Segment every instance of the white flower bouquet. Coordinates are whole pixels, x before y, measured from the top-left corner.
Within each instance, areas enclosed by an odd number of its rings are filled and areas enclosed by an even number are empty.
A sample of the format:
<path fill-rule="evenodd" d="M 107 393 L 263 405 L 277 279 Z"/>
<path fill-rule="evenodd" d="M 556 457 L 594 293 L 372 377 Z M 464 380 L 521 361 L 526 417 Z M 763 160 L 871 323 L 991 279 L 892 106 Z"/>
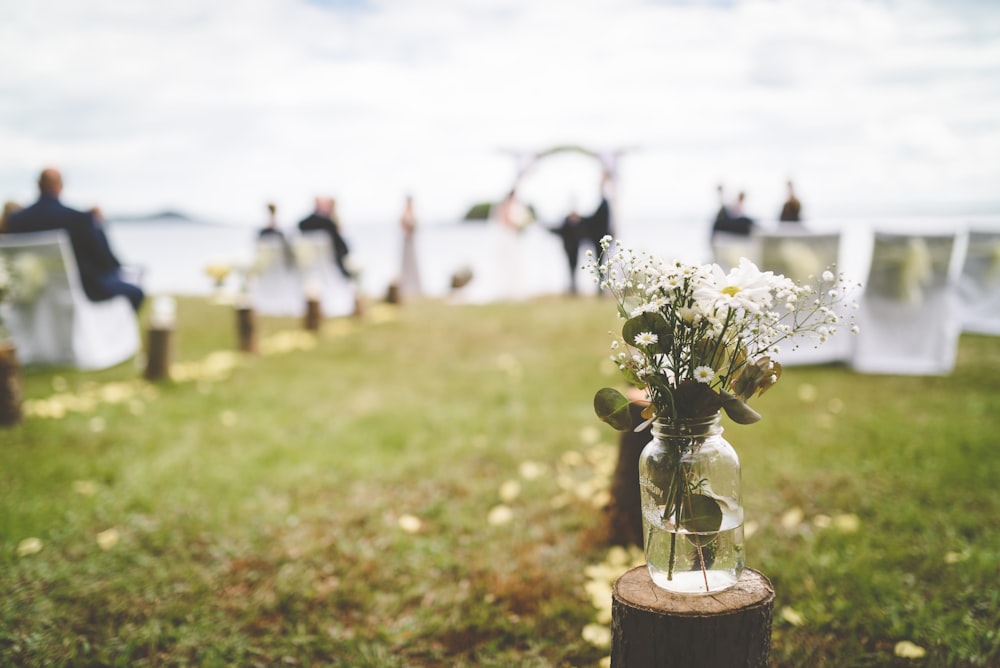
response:
<path fill-rule="evenodd" d="M 844 277 L 825 269 L 811 284 L 799 284 L 786 277 L 762 270 L 745 258 L 728 273 L 717 265 L 695 265 L 678 262 L 667 263 L 623 247 L 610 237 L 603 238 L 600 260 L 590 254 L 588 265 L 599 284 L 615 298 L 623 324 L 620 335 L 613 333 L 611 358 L 631 384 L 645 391 L 649 404 L 642 416 L 647 422 L 659 417 L 673 420 L 706 417 L 723 410 L 735 422 L 748 425 L 761 417 L 745 403 L 752 397 L 764 393 L 781 378 L 780 357 L 783 346 L 821 345 L 841 327 L 845 325 L 834 309 L 847 294 Z M 617 429 L 626 430 L 633 427 L 626 397 L 614 388 L 602 388 L 595 396 L 596 415 Z"/>

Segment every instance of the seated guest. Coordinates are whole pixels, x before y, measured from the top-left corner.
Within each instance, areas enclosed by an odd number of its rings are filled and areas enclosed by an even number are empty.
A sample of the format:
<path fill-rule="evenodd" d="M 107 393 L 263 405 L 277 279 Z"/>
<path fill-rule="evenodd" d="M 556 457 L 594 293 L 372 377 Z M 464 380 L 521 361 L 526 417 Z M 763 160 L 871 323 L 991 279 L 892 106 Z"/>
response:
<path fill-rule="evenodd" d="M 779 218 L 779 222 L 801 222 L 801 204 L 794 192 L 793 183 L 789 180 L 787 184 L 788 197 L 782 208 Z"/>
<path fill-rule="evenodd" d="M 283 241 L 285 240 L 284 234 L 278 227 L 276 215 L 276 205 L 273 203 L 268 203 L 267 207 L 269 214 L 267 223 L 259 232 L 259 237 L 275 236 Z"/>
<path fill-rule="evenodd" d="M 721 208 L 714 223 L 712 232 L 713 236 L 717 233 L 721 232 L 745 236 L 751 235 L 755 228 L 755 222 L 744 214 L 743 208 L 746 195 L 741 191 L 734 202 L 730 206 Z"/>
<path fill-rule="evenodd" d="M 8 222 L 8 233 L 19 233 L 64 230 L 68 233 L 78 268 L 83 289 L 88 298 L 93 301 L 104 301 L 119 295 L 126 296 L 137 312 L 145 298 L 141 288 L 122 279 L 121 273 L 122 265 L 111 250 L 106 236 L 101 226 L 102 218 L 99 211 L 82 212 L 64 206 L 59 200 L 63 185 L 60 172 L 52 167 L 41 172 L 38 183 L 40 194 L 38 201 L 31 205 L 10 215 Z"/>
<path fill-rule="evenodd" d="M 2 215 L 0 215 L 0 234 L 7 232 L 8 221 L 11 215 L 22 208 L 16 201 L 6 201 L 4 205 Z"/>

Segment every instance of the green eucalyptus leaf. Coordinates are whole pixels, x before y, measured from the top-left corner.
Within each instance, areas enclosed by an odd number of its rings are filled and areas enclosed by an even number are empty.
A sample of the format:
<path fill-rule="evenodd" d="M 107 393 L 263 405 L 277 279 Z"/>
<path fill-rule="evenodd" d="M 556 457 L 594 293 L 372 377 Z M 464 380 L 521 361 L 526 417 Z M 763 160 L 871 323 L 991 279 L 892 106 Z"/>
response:
<path fill-rule="evenodd" d="M 681 527 L 690 532 L 702 534 L 717 532 L 721 528 L 723 516 L 722 507 L 716 499 L 702 494 L 691 494 L 684 497 L 681 507 Z"/>
<path fill-rule="evenodd" d="M 594 406 L 596 415 L 600 419 L 619 431 L 626 431 L 632 427 L 632 417 L 629 408 L 629 400 L 620 392 L 611 388 L 603 388 L 594 395 Z"/>
<path fill-rule="evenodd" d="M 629 346 L 635 346 L 635 337 L 644 332 L 649 332 L 657 336 L 657 343 L 649 346 L 648 350 L 659 352 L 667 352 L 671 344 L 672 333 L 668 322 L 661 314 L 652 312 L 644 312 L 626 321 L 622 330 L 623 339 Z"/>
<path fill-rule="evenodd" d="M 755 411 L 739 398 L 727 392 L 719 391 L 722 398 L 722 406 L 729 418 L 738 424 L 742 424 L 746 425 L 755 423 L 761 419 L 760 414 Z"/>

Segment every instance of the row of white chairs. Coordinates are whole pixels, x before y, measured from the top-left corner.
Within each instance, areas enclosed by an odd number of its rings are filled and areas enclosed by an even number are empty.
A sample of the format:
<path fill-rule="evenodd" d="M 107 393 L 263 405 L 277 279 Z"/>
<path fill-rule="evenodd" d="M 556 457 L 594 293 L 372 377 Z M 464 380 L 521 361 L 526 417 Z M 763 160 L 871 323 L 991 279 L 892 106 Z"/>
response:
<path fill-rule="evenodd" d="M 140 339 L 137 317 L 128 299 L 122 296 L 99 302 L 91 302 L 84 292 L 68 234 L 65 230 L 0 235 L 0 254 L 8 271 L 14 274 L 17 290 L 0 304 L 0 318 L 14 343 L 20 363 L 62 365 L 88 370 L 107 368 L 131 358 L 140 350 Z"/>
<path fill-rule="evenodd" d="M 84 370 L 95 370 L 111 367 L 134 357 L 141 347 L 138 319 L 129 301 L 123 296 L 100 302 L 91 302 L 84 292 L 68 234 L 63 230 L 0 235 L 0 256 L 7 271 L 14 274 L 17 288 L 0 303 L 0 321 L 14 343 L 20 363 L 66 366 Z M 356 309 L 356 289 L 334 263 L 329 235 L 322 232 L 303 233 L 293 240 L 294 261 L 289 261 L 280 238 L 263 238 L 257 242 L 257 256 L 248 287 L 251 303 L 261 315 L 301 316 L 305 313 L 307 297 L 314 295 L 319 299 L 322 313 L 329 317 L 351 315 Z"/>
<path fill-rule="evenodd" d="M 826 343 L 816 348 L 807 344 L 781 352 L 780 361 L 785 365 L 795 365 L 844 362 L 859 372 L 902 375 L 937 375 L 950 373 L 954 366 L 961 332 L 1000 335 L 1000 231 L 975 230 L 961 233 L 932 234 L 877 231 L 871 235 L 870 260 L 863 275 L 849 276 L 862 284 L 855 294 L 849 295 L 838 314 L 844 323 L 852 315 L 846 304 L 855 300 L 860 306 L 854 317 L 861 331 L 852 336 L 845 325 Z M 835 232 L 779 231 L 744 237 L 717 236 L 712 242 L 714 260 L 724 267 L 735 266 L 742 256 L 752 260 L 763 269 L 783 274 L 798 281 L 815 281 L 825 268 L 840 269 L 844 255 L 842 234 Z"/>
<path fill-rule="evenodd" d="M 324 231 L 309 231 L 296 236 L 287 242 L 276 236 L 259 237 L 255 243 L 255 257 L 248 285 L 249 300 L 257 314 L 268 316 L 297 316 L 304 314 L 306 298 L 314 297 L 319 300 L 322 313 L 329 318 L 353 314 L 356 308 L 356 286 L 340 270 L 334 261 L 330 236 Z"/>

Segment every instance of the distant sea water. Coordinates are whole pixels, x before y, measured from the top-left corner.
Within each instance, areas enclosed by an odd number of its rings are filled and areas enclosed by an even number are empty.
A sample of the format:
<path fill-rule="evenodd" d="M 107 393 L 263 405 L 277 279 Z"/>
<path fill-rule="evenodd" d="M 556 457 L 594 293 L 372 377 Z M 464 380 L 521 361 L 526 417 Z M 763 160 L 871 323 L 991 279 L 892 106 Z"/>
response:
<path fill-rule="evenodd" d="M 452 275 L 463 267 L 472 270 L 473 278 L 462 296 L 471 303 L 566 293 L 569 284 L 568 270 L 560 238 L 539 224 L 532 224 L 515 236 L 490 222 L 458 222 L 422 225 L 417 231 L 417 252 L 424 293 L 432 298 L 448 295 Z M 191 222 L 174 218 L 155 218 L 138 221 L 114 221 L 107 224 L 110 241 L 124 263 L 143 268 L 144 286 L 149 294 L 208 295 L 215 287 L 205 268 L 212 264 L 248 265 L 252 261 L 257 230 L 249 227 Z M 852 218 L 805 221 L 807 230 L 842 232 L 841 269 L 857 280 L 865 279 L 873 231 L 956 233 L 974 229 L 1000 229 L 999 216 L 963 216 Z M 698 262 L 710 262 L 709 221 L 690 219 L 619 220 L 614 233 L 624 244 L 670 259 Z M 397 224 L 345 226 L 344 230 L 355 264 L 361 268 L 361 288 L 368 297 L 381 298 L 400 270 L 403 237 Z M 584 293 L 595 291 L 591 278 L 579 268 L 576 283 Z M 229 278 L 225 289 L 236 290 L 236 278 Z M 776 223 L 760 222 L 763 230 L 777 227 Z"/>

